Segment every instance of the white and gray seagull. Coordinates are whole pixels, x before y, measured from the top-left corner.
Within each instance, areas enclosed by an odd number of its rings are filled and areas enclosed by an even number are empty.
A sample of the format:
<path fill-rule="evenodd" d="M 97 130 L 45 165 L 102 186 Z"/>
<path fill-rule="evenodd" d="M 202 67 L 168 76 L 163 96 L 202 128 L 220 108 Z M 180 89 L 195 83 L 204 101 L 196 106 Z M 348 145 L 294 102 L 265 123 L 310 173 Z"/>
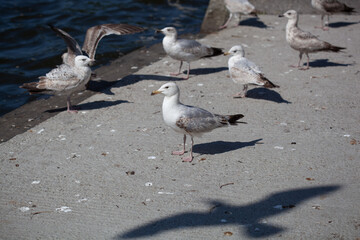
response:
<path fill-rule="evenodd" d="M 328 30 L 328 27 L 326 26 L 329 22 L 329 15 L 336 13 L 351 13 L 355 12 L 354 8 L 350 7 L 343 3 L 336 0 L 311 0 L 311 3 L 312 7 L 316 9 L 321 15 L 321 27 L 316 27 L 324 30 Z M 327 15 L 327 24 L 324 25 L 324 16 Z"/>
<path fill-rule="evenodd" d="M 184 61 L 188 63 L 188 69 L 186 78 L 184 78 L 185 80 L 189 78 L 190 66 L 190 62 L 198 60 L 201 58 L 204 58 L 216 56 L 223 54 L 222 49 L 218 48 L 211 47 L 200 43 L 194 40 L 184 39 L 177 39 L 177 30 L 173 27 L 166 27 L 160 30 L 156 30 L 156 32 L 162 32 L 165 36 L 162 42 L 163 47 L 166 53 L 172 58 L 180 61 L 180 65 L 178 73 L 174 73 L 170 74 L 176 76 L 181 73 L 181 68 Z"/>
<path fill-rule="evenodd" d="M 229 17 L 225 24 L 219 28 L 221 29 L 226 28 L 230 21 L 234 15 L 241 16 L 241 14 L 246 15 L 252 15 L 256 17 L 257 17 L 256 10 L 254 6 L 247 0 L 224 0 L 225 5 L 229 12 Z"/>
<path fill-rule="evenodd" d="M 79 55 L 74 58 L 74 65 L 72 66 L 64 63 L 57 67 L 53 69 L 44 76 L 39 77 L 40 81 L 36 82 L 25 83 L 20 87 L 28 90 L 30 94 L 45 93 L 54 93 L 56 94 L 63 93 L 67 94 L 67 112 L 78 112 L 72 109 L 71 103 L 70 99 L 72 94 L 77 90 L 85 87 L 91 76 L 91 70 L 90 65 L 92 64 L 93 60 L 88 57 L 84 55 Z"/>
<path fill-rule="evenodd" d="M 286 39 L 290 46 L 295 50 L 299 51 L 299 61 L 297 66 L 291 66 L 296 67 L 302 70 L 306 70 L 309 69 L 309 53 L 313 53 L 321 51 L 338 52 L 346 48 L 335 46 L 325 41 L 320 40 L 315 36 L 309 32 L 301 30 L 298 26 L 298 13 L 294 10 L 290 10 L 279 16 L 280 17 L 285 17 L 289 19 L 286 26 Z M 301 60 L 304 53 L 307 57 L 307 65 L 304 69 L 300 67 Z"/>
<path fill-rule="evenodd" d="M 264 75 L 256 64 L 246 58 L 245 57 L 245 53 L 243 47 L 240 45 L 236 45 L 231 48 L 228 52 L 224 53 L 224 55 L 232 55 L 228 61 L 228 65 L 230 76 L 233 81 L 238 84 L 243 84 L 243 90 L 232 97 L 238 97 L 242 98 L 246 97 L 247 90 L 249 85 L 255 85 L 262 86 L 266 88 L 274 88 L 279 87 L 274 84 L 268 79 Z"/>
<path fill-rule="evenodd" d="M 201 108 L 184 105 L 179 101 L 180 93 L 178 86 L 174 82 L 170 82 L 163 85 L 157 90 L 152 92 L 151 95 L 153 95 L 161 93 L 165 95 L 162 106 L 162 111 L 164 122 L 175 131 L 184 135 L 183 150 L 181 151 L 173 151 L 172 155 L 183 155 L 185 152 L 186 135 L 191 136 L 191 143 L 190 156 L 182 158 L 184 162 L 191 162 L 193 159 L 193 136 L 200 136 L 204 133 L 209 132 L 216 128 L 223 127 L 230 125 L 237 125 L 237 120 L 245 116 L 241 114 L 231 115 L 220 115 L 209 112 Z"/>
<path fill-rule="evenodd" d="M 59 35 L 65 42 L 67 46 L 67 52 L 62 55 L 63 62 L 71 66 L 75 65 L 74 64 L 74 60 L 76 56 L 81 55 L 87 54 L 91 60 L 95 60 L 95 55 L 97 47 L 101 39 L 106 36 L 114 34 L 119 35 L 132 34 L 144 31 L 144 28 L 127 24 L 115 24 L 111 23 L 109 24 L 105 24 L 97 25 L 92 27 L 87 30 L 83 46 L 81 48 L 76 40 L 66 32 L 63 30 L 50 25 L 51 29 Z"/>

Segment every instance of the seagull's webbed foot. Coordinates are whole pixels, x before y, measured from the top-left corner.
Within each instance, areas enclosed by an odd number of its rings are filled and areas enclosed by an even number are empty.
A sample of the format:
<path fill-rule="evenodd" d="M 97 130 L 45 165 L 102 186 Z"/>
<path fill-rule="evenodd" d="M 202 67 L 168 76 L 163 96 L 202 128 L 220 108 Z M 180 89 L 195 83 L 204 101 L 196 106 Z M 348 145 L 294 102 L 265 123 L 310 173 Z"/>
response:
<path fill-rule="evenodd" d="M 174 151 L 170 154 L 175 155 L 179 155 L 180 156 L 184 154 L 186 152 L 183 150 L 181 151 Z"/>
<path fill-rule="evenodd" d="M 170 73 L 171 76 L 177 76 L 181 74 L 180 72 L 178 73 Z"/>
<path fill-rule="evenodd" d="M 300 65 L 289 65 L 289 67 L 294 68 L 300 68 Z"/>
<path fill-rule="evenodd" d="M 240 92 L 235 94 L 234 93 L 233 98 L 246 98 L 246 94 L 244 92 Z"/>
<path fill-rule="evenodd" d="M 324 31 L 329 31 L 329 28 L 325 26 L 315 26 L 314 28 L 318 29 L 322 29 Z"/>
<path fill-rule="evenodd" d="M 309 66 L 305 66 L 307 67 L 300 67 L 297 69 L 302 70 L 308 70 L 309 68 Z"/>
<path fill-rule="evenodd" d="M 193 158 L 193 156 L 192 157 L 191 155 L 187 157 L 183 157 L 182 160 L 184 162 L 192 162 Z"/>

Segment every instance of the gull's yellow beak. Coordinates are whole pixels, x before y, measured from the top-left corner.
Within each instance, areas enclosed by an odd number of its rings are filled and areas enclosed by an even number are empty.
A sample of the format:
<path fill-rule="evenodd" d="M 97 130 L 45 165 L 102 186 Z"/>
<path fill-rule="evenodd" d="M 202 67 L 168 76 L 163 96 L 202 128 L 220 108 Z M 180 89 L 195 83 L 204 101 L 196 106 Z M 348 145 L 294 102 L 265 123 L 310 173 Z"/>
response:
<path fill-rule="evenodd" d="M 154 90 L 156 91 L 152 91 L 151 95 L 154 95 L 162 93 L 160 92 L 162 91 Z"/>
<path fill-rule="evenodd" d="M 229 52 L 225 52 L 223 55 L 226 56 L 231 54 Z"/>

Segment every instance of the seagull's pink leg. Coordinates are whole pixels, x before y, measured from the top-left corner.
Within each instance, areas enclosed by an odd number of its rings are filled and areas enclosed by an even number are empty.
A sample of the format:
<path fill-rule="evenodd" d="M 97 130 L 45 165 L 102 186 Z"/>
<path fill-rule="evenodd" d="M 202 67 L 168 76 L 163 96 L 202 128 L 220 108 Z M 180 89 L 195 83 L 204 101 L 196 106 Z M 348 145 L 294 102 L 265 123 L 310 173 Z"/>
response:
<path fill-rule="evenodd" d="M 191 136 L 191 145 L 190 156 L 186 157 L 184 157 L 182 158 L 183 162 L 192 162 L 193 158 L 193 145 L 194 141 L 193 140 L 193 136 Z"/>
<path fill-rule="evenodd" d="M 231 19 L 233 15 L 234 14 L 230 13 L 229 17 L 225 24 L 223 26 L 219 27 L 219 29 L 223 29 L 226 28 Z"/>
<path fill-rule="evenodd" d="M 184 61 L 180 61 L 180 65 L 178 73 L 170 73 L 171 76 L 177 76 L 181 74 L 181 70 L 183 62 Z"/>
<path fill-rule="evenodd" d="M 187 76 L 184 78 L 182 79 L 186 80 L 189 79 L 190 65 L 190 63 L 188 63 L 188 65 Z"/>
<path fill-rule="evenodd" d="M 243 86 L 243 91 L 240 92 L 234 95 L 233 94 L 233 98 L 245 98 L 246 96 L 247 91 L 248 87 L 248 85 L 246 84 L 244 85 Z"/>
<path fill-rule="evenodd" d="M 70 98 L 70 94 L 67 98 L 67 112 L 72 113 L 76 113 L 79 111 L 72 109 Z"/>
<path fill-rule="evenodd" d="M 174 151 L 173 150 L 172 155 L 183 155 L 185 152 L 185 146 L 186 140 L 186 136 L 184 133 L 183 142 L 183 150 L 181 151 Z"/>
<path fill-rule="evenodd" d="M 296 68 L 300 68 L 300 66 L 302 58 L 303 53 L 301 52 L 300 51 L 299 57 L 299 61 L 297 66 L 293 65 L 290 65 L 290 67 Z"/>
<path fill-rule="evenodd" d="M 307 66 L 302 68 L 299 69 L 301 70 L 308 70 L 309 68 L 309 57 L 308 53 L 305 53 L 307 57 Z"/>
<path fill-rule="evenodd" d="M 319 28 L 325 31 L 328 31 L 330 29 L 328 27 L 324 26 L 324 16 L 326 15 L 321 15 L 321 26 L 319 27 L 320 26 L 315 26 L 315 28 Z M 327 15 L 328 21 L 329 23 L 329 15 Z"/>

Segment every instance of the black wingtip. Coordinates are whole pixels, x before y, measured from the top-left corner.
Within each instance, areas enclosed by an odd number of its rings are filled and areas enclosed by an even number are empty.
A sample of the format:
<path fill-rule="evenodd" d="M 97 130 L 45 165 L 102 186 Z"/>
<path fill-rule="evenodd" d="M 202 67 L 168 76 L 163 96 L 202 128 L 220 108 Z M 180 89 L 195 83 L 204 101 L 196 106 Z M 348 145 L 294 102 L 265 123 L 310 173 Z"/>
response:
<path fill-rule="evenodd" d="M 244 115 L 242 114 L 236 114 L 234 115 L 229 115 L 228 123 L 229 122 L 231 124 L 235 124 L 238 122 L 236 121 L 244 117 Z"/>

